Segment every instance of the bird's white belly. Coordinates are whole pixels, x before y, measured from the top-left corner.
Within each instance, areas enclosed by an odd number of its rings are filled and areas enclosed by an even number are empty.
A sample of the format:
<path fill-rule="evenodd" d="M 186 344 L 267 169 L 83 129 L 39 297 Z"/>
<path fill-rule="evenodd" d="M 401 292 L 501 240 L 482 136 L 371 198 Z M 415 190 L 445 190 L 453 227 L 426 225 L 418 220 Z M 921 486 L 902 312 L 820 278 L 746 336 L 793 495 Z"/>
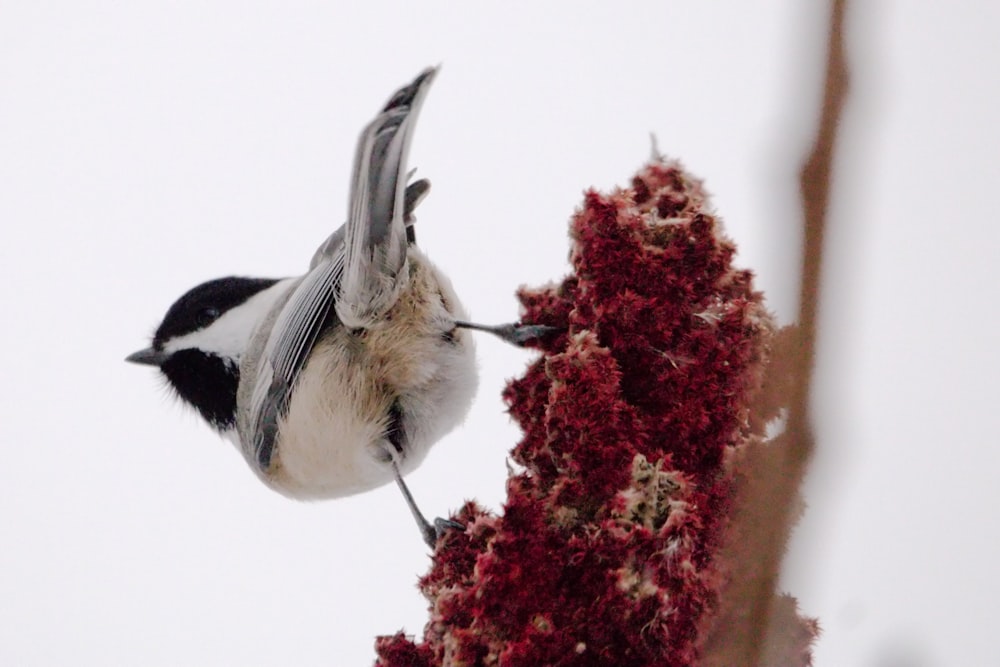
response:
<path fill-rule="evenodd" d="M 280 427 L 280 435 L 269 470 L 265 472 L 266 481 L 278 491 L 297 498 L 331 498 L 355 494 L 375 488 L 391 481 L 393 477 L 384 435 L 386 426 L 385 421 L 376 419 L 371 413 L 361 414 L 356 401 L 346 399 L 354 393 L 334 375 L 308 371 L 300 378 L 287 415 Z M 345 400 L 330 400 L 341 396 Z M 427 452 L 425 447 L 419 458 Z"/>
<path fill-rule="evenodd" d="M 416 261 L 411 264 L 411 284 L 386 318 L 360 333 L 337 327 L 317 343 L 294 387 L 286 415 L 279 423 L 278 436 L 268 469 L 254 468 L 267 484 L 283 494 L 298 498 L 333 498 L 368 491 L 393 480 L 392 456 L 404 475 L 419 466 L 433 444 L 462 422 L 474 398 L 477 382 L 473 344 L 470 331 L 454 328 L 453 321 L 465 315 L 448 281 L 427 262 Z M 397 452 L 386 436 L 394 407 L 402 422 L 401 452 Z"/>
<path fill-rule="evenodd" d="M 463 421 L 475 394 L 476 382 L 474 355 L 469 331 L 458 331 L 455 335 L 464 337 L 458 345 L 441 348 L 440 341 L 431 341 L 436 347 L 410 369 L 411 383 L 392 382 L 393 392 L 388 392 L 375 378 L 384 378 L 386 370 L 377 364 L 352 364 L 348 370 L 332 362 L 310 362 L 296 385 L 286 418 L 280 423 L 280 434 L 269 469 L 260 473 L 268 484 L 283 494 L 302 499 L 334 498 L 367 491 L 392 481 L 394 476 L 390 457 L 395 456 L 403 476 L 415 469 L 425 458 L 431 446 Z M 389 426 L 389 413 L 394 401 L 398 401 L 404 427 L 403 452 L 396 452 L 386 436 Z M 320 352 L 313 359 L 332 359 Z"/>

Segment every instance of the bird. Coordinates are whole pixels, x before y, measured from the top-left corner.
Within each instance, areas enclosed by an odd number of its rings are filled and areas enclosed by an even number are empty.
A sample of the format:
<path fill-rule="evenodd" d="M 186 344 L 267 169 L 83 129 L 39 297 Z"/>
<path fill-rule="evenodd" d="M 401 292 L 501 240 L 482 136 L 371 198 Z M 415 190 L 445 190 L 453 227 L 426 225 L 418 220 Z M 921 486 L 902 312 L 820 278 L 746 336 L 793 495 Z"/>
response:
<path fill-rule="evenodd" d="M 433 445 L 465 420 L 478 384 L 472 329 L 491 333 L 519 347 L 550 333 L 546 325 L 512 323 L 494 326 L 471 323 L 450 280 L 416 245 L 414 210 L 431 188 L 426 178 L 408 183 L 407 159 L 417 117 L 438 68 L 430 66 L 394 94 L 361 133 L 354 156 L 346 221 L 318 246 L 303 277 L 277 279 L 233 276 L 207 281 L 186 292 L 169 307 L 147 347 L 125 357 L 128 362 L 156 367 L 177 395 L 196 410 L 210 426 L 235 444 L 252 470 L 269 488 L 294 499 L 331 499 L 360 493 L 396 481 L 426 543 L 433 549 L 442 534 L 461 525 L 444 519 L 426 520 L 402 478 L 422 462 Z"/>

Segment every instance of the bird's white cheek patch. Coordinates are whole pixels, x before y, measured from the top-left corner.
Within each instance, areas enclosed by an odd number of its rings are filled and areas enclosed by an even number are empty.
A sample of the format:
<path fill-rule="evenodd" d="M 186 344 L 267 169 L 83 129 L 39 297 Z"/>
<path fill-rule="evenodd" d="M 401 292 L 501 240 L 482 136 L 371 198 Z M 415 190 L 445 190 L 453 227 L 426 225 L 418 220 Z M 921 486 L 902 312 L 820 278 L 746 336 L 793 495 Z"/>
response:
<path fill-rule="evenodd" d="M 226 358 L 239 359 L 247 347 L 249 340 L 260 320 L 264 318 L 278 298 L 289 288 L 293 280 L 287 279 L 279 282 L 253 296 L 242 304 L 227 311 L 208 327 L 167 341 L 163 350 L 170 352 L 194 348 Z"/>

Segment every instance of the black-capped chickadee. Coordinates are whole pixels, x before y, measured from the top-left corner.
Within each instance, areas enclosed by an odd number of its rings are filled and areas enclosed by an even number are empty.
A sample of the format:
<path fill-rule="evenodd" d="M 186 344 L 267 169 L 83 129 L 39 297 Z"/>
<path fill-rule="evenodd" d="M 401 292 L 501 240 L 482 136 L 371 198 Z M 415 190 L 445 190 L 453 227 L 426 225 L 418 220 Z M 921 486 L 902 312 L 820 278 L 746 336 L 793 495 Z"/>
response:
<path fill-rule="evenodd" d="M 461 422 L 470 407 L 477 383 L 473 344 L 467 329 L 482 329 L 518 345 L 547 332 L 547 327 L 530 325 L 482 326 L 470 322 L 450 282 L 414 244 L 413 211 L 430 187 L 425 179 L 407 185 L 407 156 L 418 112 L 437 70 L 431 67 L 395 94 L 361 134 L 354 162 L 347 221 L 318 248 L 304 277 L 281 279 L 230 277 L 206 282 L 189 291 L 169 308 L 149 347 L 126 357 L 129 362 L 157 366 L 180 397 L 193 406 L 210 425 L 234 441 L 252 469 L 270 487 L 290 497 L 305 499 L 334 498 L 362 492 L 396 480 L 430 546 L 449 523 L 438 519 L 432 526 L 418 510 L 401 477 L 419 466 L 433 444 Z"/>

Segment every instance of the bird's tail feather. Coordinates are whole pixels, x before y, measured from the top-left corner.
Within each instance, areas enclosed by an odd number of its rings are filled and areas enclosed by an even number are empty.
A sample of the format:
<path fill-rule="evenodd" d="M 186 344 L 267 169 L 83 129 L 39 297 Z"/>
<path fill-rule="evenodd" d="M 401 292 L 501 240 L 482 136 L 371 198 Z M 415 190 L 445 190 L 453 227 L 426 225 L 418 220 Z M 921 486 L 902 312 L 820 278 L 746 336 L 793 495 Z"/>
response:
<path fill-rule="evenodd" d="M 412 82 L 395 93 L 380 113 L 365 129 L 360 138 L 354 163 L 348 215 L 345 232 L 345 265 L 336 307 L 338 317 L 348 328 L 363 328 L 380 319 L 395 303 L 408 278 L 406 217 L 416 202 L 406 202 L 407 158 L 418 113 L 437 69 L 428 67 Z"/>

